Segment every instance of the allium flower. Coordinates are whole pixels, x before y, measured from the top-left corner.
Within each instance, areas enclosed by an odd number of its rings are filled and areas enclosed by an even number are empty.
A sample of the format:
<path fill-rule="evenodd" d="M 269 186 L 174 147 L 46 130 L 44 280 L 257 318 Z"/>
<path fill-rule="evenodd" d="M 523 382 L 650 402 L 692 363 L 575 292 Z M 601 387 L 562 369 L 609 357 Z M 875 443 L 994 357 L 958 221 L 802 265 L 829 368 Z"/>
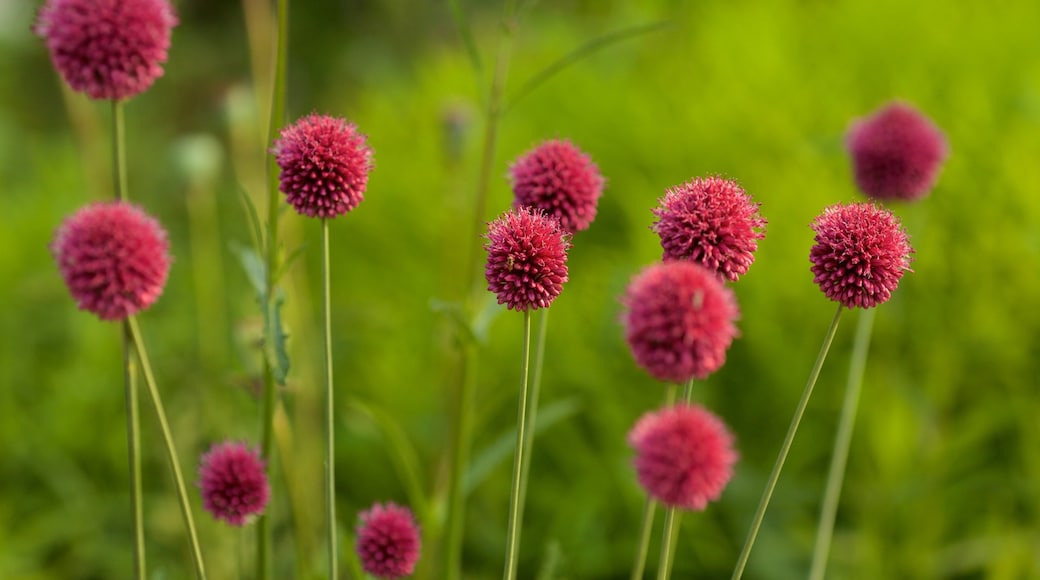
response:
<path fill-rule="evenodd" d="M 287 201 L 300 214 L 310 217 L 333 218 L 355 209 L 363 199 L 369 174 L 373 167 L 373 151 L 367 144 L 365 137 L 354 124 L 342 119 L 323 115 L 311 114 L 282 130 L 280 138 L 275 141 L 272 151 L 280 168 L 280 191 L 286 194 Z"/>
<path fill-rule="evenodd" d="M 595 217 L 598 201 L 603 191 L 604 181 L 597 167 L 590 158 L 568 140 L 550 140 L 539 145 L 516 160 L 510 168 L 512 187 L 515 196 L 514 207 L 526 206 L 539 209 L 558 218 L 563 228 L 571 233 L 587 229 Z"/>
<path fill-rule="evenodd" d="M 626 309 L 622 316 L 626 339 L 637 363 L 659 380 L 682 383 L 693 378 L 704 379 L 725 363 L 726 352 L 737 332 L 734 322 L 740 314 L 733 294 L 713 272 L 693 262 L 671 261 L 647 267 L 632 280 L 622 301 Z"/>
<path fill-rule="evenodd" d="M 766 237 L 763 231 L 766 222 L 758 213 L 759 206 L 736 182 L 718 177 L 698 178 L 668 190 L 660 202 L 660 206 L 652 211 L 658 219 L 651 228 L 660 236 L 664 260 L 688 260 L 699 263 L 730 281 L 734 281 L 747 272 L 754 259 L 754 253 L 757 249 L 757 240 Z"/>
<path fill-rule="evenodd" d="M 948 155 L 948 146 L 944 135 L 929 119 L 907 103 L 896 102 L 886 106 L 869 117 L 853 123 L 846 138 L 846 144 L 850 154 L 857 186 L 868 196 L 880 200 L 917 200 L 927 195 L 936 182 L 942 164 Z"/>
<path fill-rule="evenodd" d="M 871 308 L 887 301 L 910 264 L 912 250 L 907 234 L 896 217 L 889 211 L 868 203 L 829 206 L 811 225 L 815 233 L 815 243 L 810 252 L 814 280 L 827 297 L 848 307 Z"/>
<path fill-rule="evenodd" d="M 177 18 L 168 0 L 47 0 L 40 10 L 33 31 L 45 40 L 53 64 L 72 89 L 96 99 L 126 99 L 147 90 L 162 73 L 170 43 L 171 30 L 177 23 Z"/>
<path fill-rule="evenodd" d="M 681 404 L 673 407 L 645 414 L 629 432 L 628 441 L 636 453 L 634 464 L 639 482 L 651 497 L 671 507 L 699 511 L 705 509 L 708 502 L 718 499 L 732 475 L 738 456 L 733 447 L 733 437 L 720 419 L 700 406 Z"/>
<path fill-rule="evenodd" d="M 199 470 L 199 486 L 205 507 L 215 518 L 221 519 L 234 526 L 242 526 L 251 518 L 263 512 L 269 500 L 270 488 L 265 470 L 265 464 L 257 450 L 252 450 L 243 443 L 226 442 L 214 445 L 202 458 Z"/>
<path fill-rule="evenodd" d="M 395 579 L 412 574 L 420 554 L 420 533 L 412 513 L 406 508 L 398 506 L 391 502 L 384 505 L 376 503 L 368 510 L 360 514 L 361 522 L 357 529 L 356 550 L 365 572 L 380 578 Z"/>
<path fill-rule="evenodd" d="M 79 308 L 93 313 L 103 320 L 121 320 L 151 306 L 161 295 L 170 268 L 169 244 L 166 233 L 158 222 L 133 205 L 121 202 L 91 204 L 81 209 L 64 221 L 57 231 L 51 249 L 63 278 Z"/>
<path fill-rule="evenodd" d="M 563 284 L 568 280 L 567 259 L 567 250 L 570 246 L 569 238 L 556 218 L 526 207 L 522 207 L 510 211 L 489 225 L 485 247 L 488 253 L 485 275 L 489 290 L 497 295 L 498 303 L 506 305 L 510 310 L 523 311 L 548 307 L 561 292 Z"/>

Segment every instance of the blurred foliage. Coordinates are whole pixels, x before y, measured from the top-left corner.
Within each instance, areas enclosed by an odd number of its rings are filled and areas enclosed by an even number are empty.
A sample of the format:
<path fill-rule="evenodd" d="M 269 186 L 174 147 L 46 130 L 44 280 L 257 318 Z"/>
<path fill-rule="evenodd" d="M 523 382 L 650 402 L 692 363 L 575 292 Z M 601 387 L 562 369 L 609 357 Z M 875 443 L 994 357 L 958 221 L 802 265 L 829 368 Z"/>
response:
<path fill-rule="evenodd" d="M 571 410 L 541 433 L 536 444 L 521 556 L 521 577 L 628 578 L 643 498 L 633 476 L 624 434 L 640 414 L 660 404 L 665 389 L 633 365 L 620 334 L 618 297 L 634 272 L 660 257 L 649 211 L 665 188 L 694 176 L 718 173 L 739 180 L 761 204 L 770 226 L 750 273 L 735 286 L 744 317 L 727 365 L 698 388 L 695 397 L 723 416 L 737 434 L 742 460 L 722 501 L 684 519 L 674 577 L 727 578 L 833 307 L 813 285 L 807 262 L 811 220 L 826 204 L 857 199 L 841 139 L 850 122 L 895 97 L 915 103 L 947 132 L 953 152 L 930 199 L 898 208 L 917 251 L 913 271 L 878 316 L 828 576 L 834 578 L 1040 578 L 1040 194 L 1040 44 L 1035 40 L 1040 4 L 1031 0 L 978 3 L 802 0 L 713 2 L 572 0 L 523 4 L 506 94 L 576 47 L 622 28 L 665 20 L 668 28 L 604 48 L 563 71 L 517 103 L 503 120 L 486 220 L 508 207 L 507 163 L 542 138 L 568 137 L 592 155 L 609 181 L 596 223 L 573 241 L 570 282 L 553 308 L 542 402 Z M 498 2 L 463 2 L 484 68 L 474 71 L 446 2 L 312 0 L 293 4 L 290 56 L 290 118 L 316 110 L 349 117 L 368 134 L 377 158 L 365 203 L 332 225 L 340 526 L 349 533 L 357 511 L 377 501 L 429 502 L 422 524 L 433 529 L 443 513 L 442 492 L 458 368 L 451 320 L 431 305 L 462 299 L 466 259 L 480 241 L 470 231 L 488 73 L 500 27 Z M 30 25 L 35 2 L 7 0 L 0 7 L 0 260 L 0 429 L 0 578 L 126 578 L 131 558 L 118 327 L 75 310 L 47 250 L 56 224 L 88 200 L 109 198 L 108 106 L 65 93 Z M 235 249 L 252 242 L 241 193 L 263 199 L 264 96 L 255 102 L 251 82 L 268 76 L 263 26 L 266 3 L 181 0 L 167 74 L 127 107 L 131 198 L 159 217 L 170 232 L 176 261 L 162 300 L 141 318 L 187 472 L 210 443 L 223 438 L 255 439 L 258 310 Z M 284 399 L 293 439 L 283 443 L 273 508 L 280 578 L 320 567 L 319 315 L 319 226 L 287 210 L 282 219 L 286 254 L 306 246 L 284 279 L 292 369 Z M 781 579 L 805 577 L 856 316 L 846 315 L 749 563 L 748 578 Z M 504 312 L 492 320 L 480 362 L 476 459 L 514 426 L 521 316 Z M 144 406 L 145 490 L 149 565 L 153 578 L 187 578 L 188 556 L 158 432 Z M 478 479 L 469 501 L 464 560 L 469 579 L 495 578 L 501 571 L 510 467 L 504 459 Z M 234 577 L 254 535 L 218 525 L 200 511 L 201 533 L 213 579 Z M 434 578 L 435 550 L 428 545 L 419 577 Z M 286 487 L 302 499 L 291 512 Z"/>

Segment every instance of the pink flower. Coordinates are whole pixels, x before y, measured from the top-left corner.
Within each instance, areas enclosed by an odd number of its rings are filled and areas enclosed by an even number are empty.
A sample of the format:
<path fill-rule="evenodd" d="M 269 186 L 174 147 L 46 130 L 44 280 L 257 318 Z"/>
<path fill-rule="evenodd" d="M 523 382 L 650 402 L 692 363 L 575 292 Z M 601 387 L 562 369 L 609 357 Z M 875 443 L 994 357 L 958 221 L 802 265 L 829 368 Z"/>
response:
<path fill-rule="evenodd" d="M 103 320 L 121 320 L 151 306 L 160 296 L 166 282 L 171 260 L 167 235 L 158 222 L 133 205 L 121 202 L 91 204 L 81 209 L 64 221 L 57 231 L 51 249 L 65 283 L 80 309 L 90 311 Z"/>
<path fill-rule="evenodd" d="M 809 252 L 814 280 L 828 298 L 850 308 L 871 308 L 887 301 L 909 267 L 912 251 L 908 237 L 897 218 L 889 211 L 868 203 L 829 206 L 812 224 L 816 242 Z"/>
<path fill-rule="evenodd" d="M 488 253 L 485 275 L 489 290 L 497 295 L 498 303 L 506 305 L 510 310 L 523 311 L 548 307 L 561 292 L 563 284 L 568 280 L 567 259 L 567 250 L 570 246 L 568 237 L 557 219 L 526 207 L 522 207 L 510 211 L 489 225 L 485 247 Z"/>
<path fill-rule="evenodd" d="M 597 167 L 590 158 L 568 140 L 550 140 L 539 145 L 516 160 L 510 168 L 513 192 L 515 196 L 514 207 L 525 206 L 541 210 L 558 218 L 563 228 L 571 233 L 587 229 L 595 217 L 598 201 L 603 191 L 604 181 Z"/>
<path fill-rule="evenodd" d="M 84 93 L 95 99 L 126 99 L 147 90 L 162 73 L 170 44 L 171 30 L 177 23 L 177 18 L 168 0 L 47 0 L 40 10 L 33 31 L 45 40 L 54 66 L 73 90 Z"/>
<path fill-rule="evenodd" d="M 332 218 L 346 213 L 357 207 L 362 200 L 373 165 L 373 151 L 355 125 L 342 119 L 323 115 L 311 114 L 282 130 L 280 138 L 275 141 L 272 151 L 280 168 L 280 191 L 286 194 L 287 201 L 299 214 L 311 217 Z"/>
<path fill-rule="evenodd" d="M 759 206 L 736 182 L 717 177 L 695 179 L 682 185 L 668 190 L 659 207 L 653 210 L 658 219 L 652 227 L 660 238 L 665 260 L 687 260 L 699 263 L 730 281 L 734 281 L 747 272 L 754 259 L 758 239 L 764 238 L 765 220 L 758 215 Z"/>
<path fill-rule="evenodd" d="M 917 200 L 927 195 L 936 182 L 942 165 L 948 155 L 948 146 L 944 135 L 929 119 L 908 104 L 895 101 L 867 118 L 853 122 L 846 138 L 846 144 L 850 154 L 857 185 L 867 196 L 880 200 Z"/>
<path fill-rule="evenodd" d="M 215 518 L 221 519 L 234 526 L 242 526 L 251 518 L 263 512 L 270 498 L 270 488 L 265 470 L 265 465 L 258 451 L 249 448 L 243 443 L 226 442 L 214 445 L 202 458 L 199 470 L 199 486 L 205 507 Z"/>
<path fill-rule="evenodd" d="M 720 419 L 700 406 L 681 404 L 673 407 L 645 414 L 629 432 L 628 441 L 636 453 L 634 464 L 639 482 L 651 497 L 671 507 L 700 511 L 711 501 L 718 499 L 732 475 L 738 456 L 733 447 L 733 437 Z"/>
<path fill-rule="evenodd" d="M 622 316 L 626 339 L 637 363 L 659 380 L 681 383 L 693 378 L 704 379 L 725 363 L 726 352 L 737 332 L 734 322 L 740 314 L 733 294 L 713 272 L 693 262 L 671 261 L 650 266 L 637 275 L 631 282 L 622 301 L 626 309 Z"/>
<path fill-rule="evenodd" d="M 361 523 L 357 529 L 356 550 L 365 572 L 380 578 L 395 579 L 412 574 L 420 554 L 420 533 L 412 513 L 406 508 L 398 506 L 391 502 L 384 505 L 376 503 L 368 510 L 360 514 Z"/>

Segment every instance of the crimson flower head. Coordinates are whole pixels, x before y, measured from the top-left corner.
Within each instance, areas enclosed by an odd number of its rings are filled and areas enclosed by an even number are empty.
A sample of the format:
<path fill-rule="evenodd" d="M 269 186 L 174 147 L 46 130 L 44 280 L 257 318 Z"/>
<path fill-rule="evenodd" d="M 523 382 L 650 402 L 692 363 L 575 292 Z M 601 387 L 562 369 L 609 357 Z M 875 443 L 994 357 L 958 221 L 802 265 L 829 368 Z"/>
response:
<path fill-rule="evenodd" d="M 310 217 L 333 218 L 355 209 L 363 199 L 369 174 L 373 167 L 373 151 L 355 125 L 343 119 L 324 115 L 310 114 L 282 130 L 280 138 L 275 141 L 272 151 L 280 168 L 280 189 L 286 196 L 287 201 L 298 213 Z"/>
<path fill-rule="evenodd" d="M 740 314 L 732 291 L 711 271 L 696 263 L 683 261 L 669 261 L 650 266 L 634 277 L 622 299 L 625 310 L 622 316 L 626 339 L 637 363 L 659 380 L 681 383 L 694 378 L 704 379 L 724 364 L 727 350 L 737 333 L 734 322 Z"/>
<path fill-rule="evenodd" d="M 33 31 L 45 41 L 53 64 L 72 89 L 95 99 L 128 99 L 148 89 L 163 72 L 162 64 L 167 60 L 172 28 L 179 22 L 168 0 L 47 0 L 38 13 Z"/>
<path fill-rule="evenodd" d="M 485 247 L 488 253 L 485 274 L 489 290 L 497 295 L 498 303 L 516 311 L 525 311 L 548 307 L 561 292 L 563 284 L 568 280 L 567 251 L 570 246 L 569 235 L 564 231 L 556 218 L 526 207 L 521 207 L 509 211 L 497 220 L 489 224 Z"/>
<path fill-rule="evenodd" d="M 733 438 L 722 420 L 700 406 L 681 404 L 676 406 L 645 414 L 628 433 L 628 442 L 636 453 L 634 464 L 639 482 L 650 496 L 668 506 L 688 510 L 703 511 L 708 503 L 718 499 L 731 477 L 738 455 L 733 448 Z"/>
<path fill-rule="evenodd" d="M 828 298 L 850 308 L 871 308 L 887 301 L 909 267 L 913 250 L 898 218 L 889 211 L 868 203 L 830 206 L 812 222 L 812 229 L 816 232 L 815 243 L 810 252 L 814 281 Z"/>
<path fill-rule="evenodd" d="M 62 222 L 50 247 L 65 283 L 80 309 L 90 311 L 103 320 L 121 320 L 151 306 L 160 296 L 166 282 L 171 261 L 167 234 L 157 221 L 135 206 L 122 202 L 92 204 L 83 208 Z"/>
<path fill-rule="evenodd" d="M 392 579 L 400 578 L 412 574 L 420 554 L 420 536 L 419 529 L 410 510 L 390 502 L 385 505 L 376 503 L 368 510 L 360 514 L 361 522 L 357 529 L 356 551 L 362 564 L 364 571 L 379 578 Z"/>
<path fill-rule="evenodd" d="M 867 196 L 879 200 L 893 200 L 914 201 L 927 195 L 937 180 L 942 165 L 948 154 L 948 147 L 944 134 L 933 122 L 909 104 L 894 101 L 866 119 L 854 121 L 847 135 L 846 144 L 851 157 L 856 184 Z"/>
<path fill-rule="evenodd" d="M 557 217 L 566 231 L 573 233 L 587 229 L 595 217 L 598 201 L 603 191 L 604 181 L 597 167 L 588 156 L 567 140 L 550 140 L 539 145 L 516 160 L 510 168 L 515 207 L 525 206 L 538 209 Z"/>
<path fill-rule="evenodd" d="M 232 442 L 224 442 L 213 446 L 201 459 L 198 485 L 201 491 L 205 508 L 217 519 L 221 519 L 234 526 L 242 526 L 253 517 L 263 512 L 270 498 L 270 488 L 265 469 L 265 464 L 257 450 L 250 449 L 244 443 Z"/>
<path fill-rule="evenodd" d="M 698 178 L 668 190 L 657 208 L 652 211 L 658 219 L 651 228 L 660 236 L 664 260 L 688 260 L 699 263 L 730 281 L 734 281 L 747 272 L 754 259 L 758 239 L 764 238 L 765 219 L 759 216 L 759 206 L 736 182 L 718 177 Z"/>

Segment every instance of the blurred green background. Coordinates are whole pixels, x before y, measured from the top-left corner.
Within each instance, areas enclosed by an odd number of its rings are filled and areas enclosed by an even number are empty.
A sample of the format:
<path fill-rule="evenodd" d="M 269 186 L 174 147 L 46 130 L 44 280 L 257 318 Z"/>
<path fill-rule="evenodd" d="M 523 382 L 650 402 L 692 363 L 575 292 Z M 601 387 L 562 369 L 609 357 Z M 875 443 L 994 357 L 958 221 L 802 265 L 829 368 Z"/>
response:
<path fill-rule="evenodd" d="M 502 120 L 486 220 L 512 202 L 505 175 L 510 161 L 544 138 L 568 137 L 591 155 L 609 181 L 596 222 L 573 240 L 570 281 L 552 309 L 542 418 L 557 418 L 537 438 L 521 555 L 521 578 L 628 578 L 643 501 L 624 436 L 639 415 L 660 405 L 665 389 L 633 364 L 621 336 L 618 298 L 633 273 L 660 257 L 650 211 L 667 187 L 710 173 L 737 179 L 761 204 L 769 225 L 752 270 L 734 286 L 742 309 L 741 332 L 725 367 L 697 388 L 695 396 L 732 426 L 742 458 L 721 501 L 683 519 L 674 578 L 727 578 L 834 306 L 813 285 L 807 259 L 811 219 L 830 203 L 857 200 L 842 140 L 850 121 L 897 97 L 917 105 L 947 133 L 952 152 L 932 196 L 917 205 L 896 207 L 911 235 L 917 258 L 891 302 L 879 308 L 828 578 L 1040 578 L 1040 40 L 1040 3 L 1030 0 L 985 3 L 885 0 L 730 2 L 569 0 L 522 3 L 506 90 L 507 98 L 545 67 L 591 40 L 631 26 L 667 21 L 668 27 L 604 47 L 553 77 L 516 103 Z M 332 224 L 340 527 L 347 534 L 372 501 L 432 502 L 421 518 L 426 531 L 439 527 L 458 367 L 452 325 L 430 303 L 460 300 L 465 289 L 483 127 L 482 108 L 501 24 L 499 2 L 462 2 L 484 70 L 474 72 L 448 2 L 293 2 L 291 23 L 289 117 L 316 111 L 349 117 L 369 136 L 377 164 L 360 209 Z M 119 327 L 75 310 L 47 248 L 59 221 L 90 200 L 109 198 L 108 105 L 65 93 L 30 25 L 37 2 L 3 0 L 0 11 L 0 295 L 0 518 L 0 579 L 104 579 L 129 577 L 131 560 Z M 176 260 L 163 298 L 141 319 L 189 479 L 209 444 L 227 438 L 255 441 L 258 308 L 234 249 L 251 244 L 240 191 L 262 200 L 270 18 L 264 1 L 182 0 L 165 77 L 127 106 L 130 194 L 168 227 Z M 302 577 L 321 567 L 319 224 L 286 211 L 281 219 L 286 253 L 306 247 L 284 279 L 293 369 L 283 398 L 294 436 L 283 449 L 273 503 L 279 577 Z M 805 578 L 857 314 L 846 314 L 772 503 L 746 578 Z M 476 458 L 489 468 L 473 480 L 465 539 L 465 578 L 495 578 L 502 571 L 510 457 L 487 451 L 514 427 L 522 317 L 509 311 L 494 318 L 480 358 Z M 189 578 L 188 554 L 154 417 L 143 407 L 148 561 L 153 578 Z M 197 509 L 211 579 L 247 577 L 253 534 L 218 524 Z M 438 550 L 427 544 L 418 578 L 437 578 Z M 303 499 L 291 512 L 286 490 Z"/>

